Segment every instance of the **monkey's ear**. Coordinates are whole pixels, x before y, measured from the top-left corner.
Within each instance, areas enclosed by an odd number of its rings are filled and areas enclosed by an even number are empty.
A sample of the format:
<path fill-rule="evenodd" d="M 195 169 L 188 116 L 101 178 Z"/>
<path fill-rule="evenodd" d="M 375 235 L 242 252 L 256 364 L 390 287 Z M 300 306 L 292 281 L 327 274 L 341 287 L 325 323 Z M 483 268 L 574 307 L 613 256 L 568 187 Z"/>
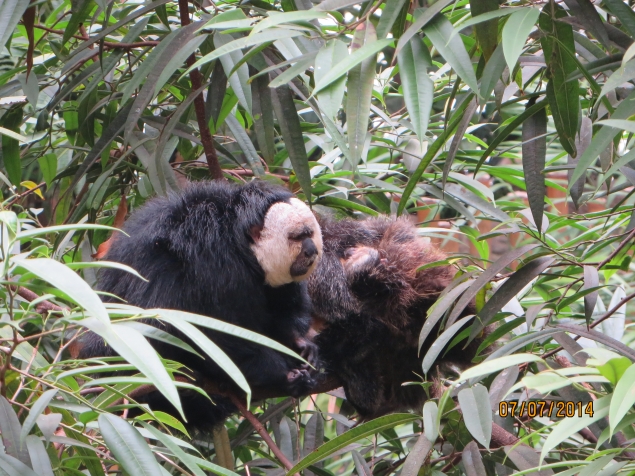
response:
<path fill-rule="evenodd" d="M 263 230 L 264 226 L 264 224 L 260 225 L 255 225 L 251 226 L 250 231 L 250 235 L 254 242 L 256 242 L 260 239 L 262 230 Z"/>

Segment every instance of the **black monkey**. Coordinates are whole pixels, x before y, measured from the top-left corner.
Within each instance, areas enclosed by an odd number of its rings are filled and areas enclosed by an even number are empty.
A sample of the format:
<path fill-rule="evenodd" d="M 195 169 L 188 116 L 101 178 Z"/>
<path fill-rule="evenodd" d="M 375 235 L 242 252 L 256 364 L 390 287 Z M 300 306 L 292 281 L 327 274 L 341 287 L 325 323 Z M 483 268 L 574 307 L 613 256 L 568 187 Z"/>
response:
<path fill-rule="evenodd" d="M 418 339 L 428 311 L 440 294 L 452 281 L 454 274 L 450 266 L 440 266 L 418 271 L 422 265 L 444 259 L 445 255 L 427 240 L 419 236 L 415 227 L 406 219 L 375 218 L 359 221 L 348 219 L 337 221 L 321 217 L 320 222 L 323 237 L 324 253 L 316 270 L 309 279 L 309 293 L 312 300 L 314 317 L 319 331 L 316 339 L 325 376 L 335 375 L 343 385 L 347 399 L 357 411 L 362 419 L 374 418 L 391 412 L 416 409 L 420 411 L 426 399 L 426 394 L 420 385 L 401 385 L 406 382 L 420 381 L 422 357 L 438 335 L 433 331 L 418 354 Z M 461 343 L 449 351 L 443 358 L 444 363 L 461 365 L 470 362 L 478 345 L 478 341 L 463 351 Z M 471 307 L 465 312 L 474 314 Z"/>
<path fill-rule="evenodd" d="M 114 268 L 103 269 L 98 276 L 98 289 L 115 295 L 138 307 L 175 309 L 210 316 L 249 329 L 271 338 L 315 361 L 315 346 L 305 338 L 310 324 L 310 305 L 305 278 L 313 271 L 322 252 L 321 234 L 318 223 L 307 206 L 285 189 L 262 181 L 254 181 L 244 185 L 236 185 L 223 182 L 200 182 L 190 184 L 182 193 L 153 199 L 132 214 L 123 229 L 130 237 L 120 234 L 114 240 L 104 259 L 126 264 L 138 271 L 148 282 Z M 241 370 L 251 387 L 276 391 L 286 395 L 297 396 L 307 392 L 315 383 L 308 370 L 297 360 L 266 347 L 235 337 L 205 329 L 205 333 L 224 351 Z M 208 430 L 235 410 L 227 398 L 211 395 L 214 405 L 198 394 L 183 392 L 182 399 L 184 412 L 190 426 Z M 180 362 L 192 370 L 195 377 L 203 377 L 233 390 L 232 381 L 210 358 L 203 359 L 178 347 L 156 341 L 152 344 L 164 358 Z M 96 334 L 88 334 L 80 344 L 80 358 L 112 355 L 112 351 Z M 157 391 L 144 400 L 153 408 L 173 412 L 172 407 Z M 167 329 L 182 338 L 174 329 Z"/>

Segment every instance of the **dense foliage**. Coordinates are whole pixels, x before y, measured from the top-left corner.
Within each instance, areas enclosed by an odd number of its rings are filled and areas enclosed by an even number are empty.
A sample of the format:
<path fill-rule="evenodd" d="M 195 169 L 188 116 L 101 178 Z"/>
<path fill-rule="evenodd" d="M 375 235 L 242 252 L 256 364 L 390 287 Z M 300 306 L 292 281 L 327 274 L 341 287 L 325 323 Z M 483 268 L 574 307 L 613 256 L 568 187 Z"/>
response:
<path fill-rule="evenodd" d="M 635 11 L 623 0 L 422 0 L 321 0 L 255 0 L 221 2 L 81 0 L 0 0 L 1 257 L 0 380 L 0 475 L 225 474 L 283 473 L 384 475 L 635 474 L 635 333 L 630 302 L 635 296 L 631 258 L 635 224 Z M 192 385 L 177 379 L 179 363 L 162 361 L 145 338 L 177 342 L 175 337 L 137 322 L 142 317 L 182 322 L 185 335 L 197 326 L 220 326 L 214 319 L 168 311 L 143 312 L 123 304 L 103 304 L 93 287 L 97 267 L 118 265 L 101 261 L 100 247 L 129 212 L 154 195 L 180 190 L 188 180 L 215 179 L 242 181 L 255 178 L 284 183 L 316 209 L 360 217 L 379 214 L 412 215 L 425 235 L 445 250 L 460 275 L 428 314 L 431 321 L 444 319 L 444 331 L 423 355 L 421 378 L 413 374 L 413 383 L 431 391 L 421 414 L 392 414 L 358 426 L 342 398 L 325 394 L 300 400 L 274 399 L 251 407 L 276 442 L 267 441 L 239 414 L 208 438 L 191 439 L 178 419 L 151 410 L 129 419 L 139 389 L 157 388 L 179 407 L 177 388 Z M 464 344 L 490 323 L 498 323 L 481 347 L 497 342 L 496 350 L 470 369 L 439 382 L 425 380 L 445 343 Z M 96 332 L 115 348 L 122 358 L 75 360 L 74 343 L 87 328 Z M 477 299 L 478 315 L 468 330 L 458 335 L 453 304 Z M 239 383 L 242 375 L 215 347 L 201 343 L 203 350 L 224 363 Z"/>

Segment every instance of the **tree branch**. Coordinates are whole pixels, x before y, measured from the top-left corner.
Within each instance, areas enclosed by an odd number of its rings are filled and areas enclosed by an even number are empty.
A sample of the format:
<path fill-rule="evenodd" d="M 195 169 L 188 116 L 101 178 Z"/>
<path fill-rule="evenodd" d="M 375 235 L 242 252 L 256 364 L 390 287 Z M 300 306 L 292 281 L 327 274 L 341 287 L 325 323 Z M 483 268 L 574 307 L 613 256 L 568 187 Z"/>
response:
<path fill-rule="evenodd" d="M 206 157 L 209 170 L 211 175 L 214 180 L 225 180 L 223 173 L 218 160 L 218 156 L 213 142 L 213 138 L 209 128 L 205 113 L 205 103 L 201 92 L 194 100 L 194 106 L 199 129 L 201 136 L 201 140 Z M 179 0 L 179 6 L 180 16 L 182 27 L 190 24 L 188 8 L 188 0 Z M 202 75 L 198 69 L 193 69 L 190 73 L 190 78 L 193 90 L 199 90 L 203 84 Z M 193 54 L 187 58 L 186 63 L 189 68 L 196 62 L 195 55 Z"/>

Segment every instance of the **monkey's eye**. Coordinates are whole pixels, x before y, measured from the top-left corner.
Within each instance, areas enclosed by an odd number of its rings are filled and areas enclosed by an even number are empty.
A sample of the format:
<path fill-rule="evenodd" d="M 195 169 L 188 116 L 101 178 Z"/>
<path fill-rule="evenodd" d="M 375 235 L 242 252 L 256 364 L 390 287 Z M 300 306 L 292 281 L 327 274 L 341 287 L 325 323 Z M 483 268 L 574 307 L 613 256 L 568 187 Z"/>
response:
<path fill-rule="evenodd" d="M 306 228 L 298 232 L 291 232 L 288 236 L 289 240 L 294 241 L 298 241 L 300 242 L 304 240 L 313 236 L 313 230 L 309 229 L 310 228 Z"/>

